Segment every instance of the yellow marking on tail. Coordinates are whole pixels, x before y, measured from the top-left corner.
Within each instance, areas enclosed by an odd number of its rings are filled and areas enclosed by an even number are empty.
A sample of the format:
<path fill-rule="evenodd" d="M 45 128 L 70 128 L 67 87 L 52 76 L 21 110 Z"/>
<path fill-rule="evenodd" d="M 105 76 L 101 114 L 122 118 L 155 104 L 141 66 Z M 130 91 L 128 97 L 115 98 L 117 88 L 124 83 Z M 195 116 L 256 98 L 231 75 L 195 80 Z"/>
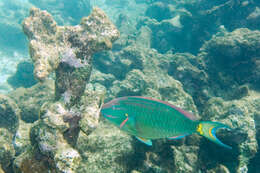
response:
<path fill-rule="evenodd" d="M 203 135 L 202 126 L 201 122 L 197 127 L 196 131 L 201 135 Z"/>
<path fill-rule="evenodd" d="M 125 116 L 128 117 L 128 115 L 129 114 L 125 113 Z"/>
<path fill-rule="evenodd" d="M 209 130 L 209 133 L 212 138 L 214 138 L 212 133 L 212 129 L 215 127 L 211 127 Z"/>

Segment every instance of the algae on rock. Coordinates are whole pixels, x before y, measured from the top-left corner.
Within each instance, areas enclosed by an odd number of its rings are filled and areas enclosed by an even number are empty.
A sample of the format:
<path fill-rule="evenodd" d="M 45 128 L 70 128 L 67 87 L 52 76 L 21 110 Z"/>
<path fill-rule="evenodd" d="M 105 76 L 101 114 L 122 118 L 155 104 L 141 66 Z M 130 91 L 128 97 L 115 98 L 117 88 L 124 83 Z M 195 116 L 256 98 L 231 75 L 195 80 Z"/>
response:
<path fill-rule="evenodd" d="M 74 148 L 77 141 L 78 135 L 81 130 L 89 134 L 97 127 L 99 120 L 99 110 L 103 100 L 105 89 L 96 85 L 91 85 L 86 88 L 92 69 L 92 56 L 95 52 L 112 48 L 112 44 L 119 36 L 119 32 L 102 11 L 98 8 L 94 8 L 90 16 L 82 19 L 80 24 L 75 26 L 58 26 L 50 14 L 46 11 L 42 11 L 36 8 L 32 8 L 30 12 L 30 16 L 23 21 L 23 29 L 29 40 L 30 54 L 35 66 L 34 75 L 39 81 L 45 81 L 49 74 L 55 71 L 56 75 L 55 84 L 55 97 L 45 102 L 38 111 L 40 119 L 34 123 L 30 131 L 30 139 L 33 150 L 31 153 L 28 149 L 15 160 L 17 170 L 23 169 L 23 164 L 17 163 L 27 163 L 28 158 L 32 163 L 42 165 L 43 162 L 36 163 L 37 157 L 48 158 L 47 162 L 51 165 L 50 169 L 53 169 L 58 172 L 75 172 L 80 164 L 82 159 L 78 151 Z M 27 167 L 25 171 L 29 171 L 30 165 L 26 164 Z"/>
<path fill-rule="evenodd" d="M 19 127 L 20 111 L 20 110 L 16 103 L 10 98 L 8 96 L 0 95 L 0 128 L 6 128 L 10 133 L 14 134 L 18 128 Z"/>

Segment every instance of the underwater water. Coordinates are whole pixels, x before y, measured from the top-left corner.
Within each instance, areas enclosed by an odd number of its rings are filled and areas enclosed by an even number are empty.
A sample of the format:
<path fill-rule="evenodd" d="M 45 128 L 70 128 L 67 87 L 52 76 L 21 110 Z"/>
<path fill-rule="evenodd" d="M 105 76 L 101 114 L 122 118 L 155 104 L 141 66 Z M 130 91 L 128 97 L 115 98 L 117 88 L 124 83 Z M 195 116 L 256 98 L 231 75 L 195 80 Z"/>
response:
<path fill-rule="evenodd" d="M 260 173 L 260 154 L 259 150 L 260 132 L 260 0 L 73 0 L 0 0 L 0 173 L 144 173 Z M 203 131 L 201 124 L 186 132 L 194 133 L 178 140 L 182 135 L 173 135 L 168 139 L 164 137 L 152 138 L 152 136 L 165 136 L 166 131 L 190 128 L 195 117 L 201 121 L 215 121 L 227 125 L 231 129 L 221 129 L 216 131 L 217 138 L 232 149 L 220 145 L 205 138 L 205 133 L 209 133 L 208 138 L 214 138 L 213 127 Z M 125 96 L 141 96 L 165 101 L 162 107 L 161 102 L 153 102 L 149 99 L 145 100 L 127 100 L 121 108 L 118 101 L 108 101 Z M 187 117 L 191 120 L 179 123 L 177 118 L 169 114 L 161 119 L 162 111 L 177 111 L 180 120 Z M 144 113 L 147 119 L 143 122 L 139 122 L 131 116 L 136 113 Z M 152 141 L 146 140 L 139 132 L 147 128 Z M 117 119 L 117 110 L 131 109 L 131 115 L 126 112 L 120 112 L 124 116 Z M 157 122 L 176 122 L 175 128 Z M 170 110 L 168 103 L 180 107 Z M 106 117 L 106 108 L 112 109 Z M 184 114 L 182 110 L 190 112 Z M 142 109 L 136 109 L 141 105 Z"/>

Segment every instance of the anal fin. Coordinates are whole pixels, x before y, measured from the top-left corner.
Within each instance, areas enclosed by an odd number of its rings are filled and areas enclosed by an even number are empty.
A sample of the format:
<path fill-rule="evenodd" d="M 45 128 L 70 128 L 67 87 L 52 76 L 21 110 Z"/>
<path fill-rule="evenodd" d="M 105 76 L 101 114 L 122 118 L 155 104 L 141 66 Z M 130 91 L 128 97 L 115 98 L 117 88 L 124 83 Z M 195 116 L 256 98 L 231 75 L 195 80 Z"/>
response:
<path fill-rule="evenodd" d="M 136 137 L 138 140 L 144 143 L 149 146 L 152 146 L 152 141 L 151 140 L 139 137 Z"/>

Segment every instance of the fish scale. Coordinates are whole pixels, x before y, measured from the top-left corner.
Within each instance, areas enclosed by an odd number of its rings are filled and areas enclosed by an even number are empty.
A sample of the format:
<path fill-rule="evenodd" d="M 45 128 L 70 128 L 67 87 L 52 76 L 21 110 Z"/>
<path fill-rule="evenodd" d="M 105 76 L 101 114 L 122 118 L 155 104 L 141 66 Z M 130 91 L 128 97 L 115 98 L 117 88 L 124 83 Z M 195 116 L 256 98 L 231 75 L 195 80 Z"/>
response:
<path fill-rule="evenodd" d="M 195 116 L 169 103 L 162 101 L 150 98 L 137 96 L 128 96 L 115 99 L 103 105 L 101 109 L 101 114 L 107 119 L 122 130 L 128 133 L 137 137 L 137 139 L 141 141 L 150 146 L 152 145 L 151 139 L 167 138 L 174 139 L 178 139 L 187 135 L 190 135 L 194 133 L 204 136 L 210 140 L 222 146 L 230 149 L 231 147 L 222 143 L 222 142 L 218 140 L 215 134 L 216 130 L 220 128 L 230 128 L 225 125 L 218 122 L 206 121 L 198 121 Z"/>

